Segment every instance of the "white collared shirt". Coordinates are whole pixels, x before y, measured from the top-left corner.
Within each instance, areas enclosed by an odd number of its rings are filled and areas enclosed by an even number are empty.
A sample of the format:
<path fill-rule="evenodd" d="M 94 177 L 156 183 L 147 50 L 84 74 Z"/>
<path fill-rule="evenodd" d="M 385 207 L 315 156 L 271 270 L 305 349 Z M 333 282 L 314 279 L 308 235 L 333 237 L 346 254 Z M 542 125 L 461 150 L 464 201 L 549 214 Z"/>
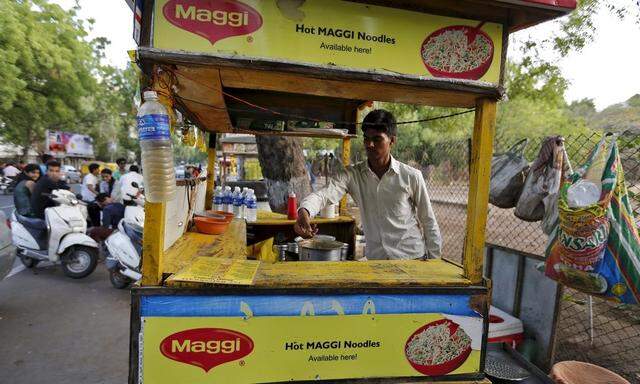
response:
<path fill-rule="evenodd" d="M 336 204 L 345 193 L 349 193 L 360 208 L 360 213 L 366 240 L 365 256 L 369 259 L 377 260 L 392 259 L 416 259 L 426 254 L 430 257 L 440 257 L 441 249 L 441 238 L 439 228 L 429 198 L 423 176 L 418 170 L 396 160 L 392 156 L 390 167 L 381 179 L 370 169 L 366 161 L 347 167 L 346 171 L 331 179 L 328 186 L 307 196 L 299 206 L 306 209 L 313 218 L 327 203 Z"/>

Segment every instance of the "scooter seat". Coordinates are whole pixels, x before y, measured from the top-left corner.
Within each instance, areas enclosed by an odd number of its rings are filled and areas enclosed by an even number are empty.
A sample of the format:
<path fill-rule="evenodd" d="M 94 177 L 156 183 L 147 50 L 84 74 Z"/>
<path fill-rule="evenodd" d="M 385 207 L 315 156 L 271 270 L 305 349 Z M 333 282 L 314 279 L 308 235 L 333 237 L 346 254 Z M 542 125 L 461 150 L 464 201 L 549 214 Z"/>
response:
<path fill-rule="evenodd" d="M 44 219 L 36 218 L 32 218 L 16 214 L 16 215 L 18 222 L 26 227 L 37 230 L 45 230 L 47 229 L 46 225 L 46 221 Z"/>

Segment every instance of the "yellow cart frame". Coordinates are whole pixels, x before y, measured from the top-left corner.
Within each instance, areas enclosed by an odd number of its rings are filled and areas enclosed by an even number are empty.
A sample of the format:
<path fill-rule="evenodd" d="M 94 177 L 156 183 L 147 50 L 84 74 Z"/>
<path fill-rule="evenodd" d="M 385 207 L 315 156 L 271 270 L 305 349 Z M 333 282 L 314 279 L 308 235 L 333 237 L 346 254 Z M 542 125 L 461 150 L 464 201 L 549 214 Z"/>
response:
<path fill-rule="evenodd" d="M 442 379 L 451 382 L 482 382 L 490 282 L 482 278 L 490 173 L 497 103 L 502 95 L 502 71 L 498 85 L 473 81 L 455 82 L 432 78 L 420 78 L 387 73 L 374 73 L 327 66 L 311 66 L 283 61 L 238 58 L 218 55 L 159 49 L 154 46 L 154 0 L 143 2 L 141 42 L 137 54 L 138 63 L 167 102 L 172 104 L 200 128 L 210 132 L 205 204 L 210 209 L 214 187 L 214 169 L 216 158 L 216 132 L 230 132 L 308 136 L 308 133 L 255 131 L 238 127 L 234 119 L 238 99 L 275 110 L 286 110 L 288 105 L 301 105 L 312 110 L 319 119 L 340 116 L 343 121 L 353 122 L 346 137 L 318 135 L 343 139 L 342 163 L 349 165 L 351 139 L 357 135 L 358 106 L 370 100 L 452 107 L 475 108 L 471 153 L 470 184 L 463 262 L 460 266 L 445 261 L 397 267 L 404 271 L 411 270 L 409 279 L 380 274 L 367 278 L 348 276 L 314 276 L 296 263 L 263 265 L 255 277 L 255 289 L 262 292 L 280 293 L 284 292 L 309 293 L 331 290 L 341 294 L 382 292 L 463 293 L 477 298 L 478 309 L 484 317 L 480 371 L 473 375 L 461 375 Z M 142 353 L 138 340 L 142 329 L 141 298 L 162 295 L 211 295 L 248 292 L 246 287 L 205 286 L 193 284 L 167 286 L 166 277 L 189 264 L 198 256 L 235 258 L 242 254 L 243 224 L 235 222 L 224 236 L 212 240 L 205 235 L 187 232 L 169 250 L 165 250 L 166 203 L 146 203 L 141 286 L 133 289 L 130 383 L 138 383 L 141 377 Z M 576 5 L 566 0 L 561 7 L 543 0 L 525 1 L 495 0 L 429 1 L 410 0 L 404 1 L 362 0 L 357 2 L 443 16 L 484 20 L 502 25 L 502 55 L 499 59 L 504 70 L 509 33 L 568 13 Z M 384 382 L 415 381 L 419 379 L 391 379 Z M 340 212 L 345 212 L 346 203 L 343 199 Z M 356 267 L 350 264 L 343 270 Z"/>

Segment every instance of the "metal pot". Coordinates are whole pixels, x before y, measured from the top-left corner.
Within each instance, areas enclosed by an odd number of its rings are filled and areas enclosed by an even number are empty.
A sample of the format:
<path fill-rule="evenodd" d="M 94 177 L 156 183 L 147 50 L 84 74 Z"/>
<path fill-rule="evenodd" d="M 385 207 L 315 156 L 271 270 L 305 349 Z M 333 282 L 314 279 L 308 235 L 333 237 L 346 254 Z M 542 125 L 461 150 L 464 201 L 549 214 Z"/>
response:
<path fill-rule="evenodd" d="M 336 241 L 319 240 L 313 239 L 299 241 L 300 257 L 300 261 L 341 261 L 342 257 L 341 256 L 343 252 L 342 248 L 344 243 Z"/>

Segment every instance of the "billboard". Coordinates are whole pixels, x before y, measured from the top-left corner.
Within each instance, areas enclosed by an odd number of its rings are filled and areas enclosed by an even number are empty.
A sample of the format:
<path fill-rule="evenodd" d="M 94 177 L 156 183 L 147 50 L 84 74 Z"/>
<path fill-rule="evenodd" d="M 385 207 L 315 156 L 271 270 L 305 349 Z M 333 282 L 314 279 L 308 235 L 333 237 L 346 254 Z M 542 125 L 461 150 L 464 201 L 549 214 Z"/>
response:
<path fill-rule="evenodd" d="M 55 156 L 64 157 L 79 157 L 94 158 L 93 139 L 91 136 L 60 131 L 47 131 L 46 136 L 46 145 L 48 152 Z"/>

